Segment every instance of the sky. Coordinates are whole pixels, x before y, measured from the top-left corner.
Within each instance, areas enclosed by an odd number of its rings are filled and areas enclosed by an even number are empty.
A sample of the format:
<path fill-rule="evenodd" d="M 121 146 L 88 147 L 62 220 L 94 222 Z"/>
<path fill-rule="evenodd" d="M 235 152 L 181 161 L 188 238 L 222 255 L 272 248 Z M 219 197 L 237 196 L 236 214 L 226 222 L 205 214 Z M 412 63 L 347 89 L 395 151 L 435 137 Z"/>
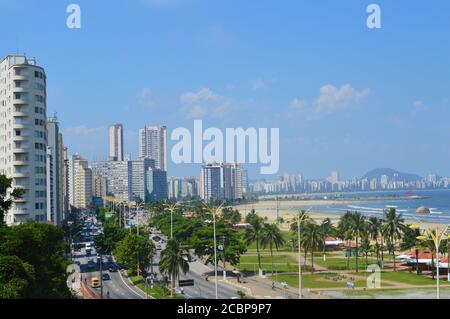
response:
<path fill-rule="evenodd" d="M 302 174 L 305 178 L 324 178 L 337 169 L 344 178 L 359 177 L 376 167 L 386 167 L 423 175 L 434 173 L 450 176 L 450 77 L 450 3 L 446 0 L 425 1 L 249 0 L 71 0 L 0 0 L 0 56 L 21 52 L 36 58 L 48 75 L 48 114 L 57 113 L 70 153 L 79 153 L 91 160 L 107 159 L 108 153 L 108 125 L 121 122 L 125 127 L 125 152 L 138 156 L 138 130 L 146 125 L 167 125 L 169 138 L 174 128 L 185 127 L 192 130 L 195 119 L 203 119 L 204 127 L 231 128 L 280 128 L 280 173 Z M 199 176 L 199 165 L 175 164 L 169 161 L 169 176 Z M 368 16 L 366 9 L 371 2 L 381 6 L 381 29 L 369 29 L 366 24 Z M 67 29 L 67 5 L 77 3 L 81 9 L 81 29 Z M 248 165 L 250 179 L 259 177 L 259 165 Z M 169 142 L 169 155 L 174 142 Z M 262 176 L 270 180 L 276 176 Z"/>

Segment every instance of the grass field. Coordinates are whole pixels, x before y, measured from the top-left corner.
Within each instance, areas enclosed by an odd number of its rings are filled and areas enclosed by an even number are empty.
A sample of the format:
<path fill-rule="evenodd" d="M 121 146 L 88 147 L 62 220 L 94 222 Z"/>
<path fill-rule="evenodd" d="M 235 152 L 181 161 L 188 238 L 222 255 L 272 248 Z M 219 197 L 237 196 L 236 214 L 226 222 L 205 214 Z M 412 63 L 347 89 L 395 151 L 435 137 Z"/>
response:
<path fill-rule="evenodd" d="M 303 274 L 302 279 L 302 284 L 303 288 L 346 288 L 347 284 L 350 280 L 350 276 L 340 276 L 337 274 Z M 278 275 L 277 278 L 273 277 L 271 278 L 279 282 L 287 282 L 290 287 L 294 287 L 298 288 L 299 284 L 298 275 L 296 274 L 290 274 L 288 275 Z M 367 286 L 366 280 L 358 280 L 354 282 L 356 288 L 362 288 Z"/>
<path fill-rule="evenodd" d="M 163 287 L 159 285 L 154 285 L 152 290 L 149 283 L 148 290 L 148 294 L 152 297 L 156 299 L 170 299 L 170 293 L 169 291 L 165 291 Z M 145 293 L 146 293 L 145 288 L 145 282 L 143 278 L 141 277 L 134 276 L 129 278 L 132 283 L 138 288 Z M 178 294 L 174 294 L 174 299 L 185 299 L 184 297 Z"/>

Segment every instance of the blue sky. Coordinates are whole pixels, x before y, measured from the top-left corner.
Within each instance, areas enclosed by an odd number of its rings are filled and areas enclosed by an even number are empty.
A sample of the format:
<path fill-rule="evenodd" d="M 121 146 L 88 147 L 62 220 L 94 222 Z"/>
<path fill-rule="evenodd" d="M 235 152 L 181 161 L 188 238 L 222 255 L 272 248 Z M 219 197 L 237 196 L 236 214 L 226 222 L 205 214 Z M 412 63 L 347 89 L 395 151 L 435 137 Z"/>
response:
<path fill-rule="evenodd" d="M 424 175 L 431 172 L 450 176 L 450 78 L 450 4 L 447 0 L 425 1 L 347 1 L 325 0 L 308 1 L 228 0 L 120 0 L 100 1 L 0 0 L 1 56 L 19 52 L 35 57 L 46 70 L 48 78 L 48 113 L 57 112 L 71 152 L 78 152 L 93 160 L 107 158 L 107 126 L 120 121 L 125 125 L 125 152 L 137 156 L 137 131 L 145 125 L 167 124 L 170 133 L 176 127 L 192 128 L 194 119 L 203 119 L 206 127 L 280 127 L 280 172 L 301 173 L 307 178 L 326 177 L 332 170 L 339 169 L 344 177 L 360 176 L 372 168 L 389 167 Z M 66 27 L 66 7 L 71 3 L 80 4 L 82 11 L 82 30 L 71 30 Z M 380 4 L 382 11 L 382 30 L 368 30 L 366 7 L 371 3 Z M 198 175 L 198 166 L 169 164 L 169 175 Z M 256 177 L 258 166 L 250 166 L 250 177 Z"/>

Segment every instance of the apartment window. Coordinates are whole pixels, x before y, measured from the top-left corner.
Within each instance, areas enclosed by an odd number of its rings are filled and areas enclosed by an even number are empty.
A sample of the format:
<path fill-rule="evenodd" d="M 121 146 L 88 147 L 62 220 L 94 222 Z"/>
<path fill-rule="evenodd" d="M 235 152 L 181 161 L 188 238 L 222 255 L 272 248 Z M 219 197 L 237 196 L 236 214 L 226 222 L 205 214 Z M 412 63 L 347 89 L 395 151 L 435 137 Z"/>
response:
<path fill-rule="evenodd" d="M 35 78 L 39 78 L 39 72 L 37 71 L 35 71 Z"/>

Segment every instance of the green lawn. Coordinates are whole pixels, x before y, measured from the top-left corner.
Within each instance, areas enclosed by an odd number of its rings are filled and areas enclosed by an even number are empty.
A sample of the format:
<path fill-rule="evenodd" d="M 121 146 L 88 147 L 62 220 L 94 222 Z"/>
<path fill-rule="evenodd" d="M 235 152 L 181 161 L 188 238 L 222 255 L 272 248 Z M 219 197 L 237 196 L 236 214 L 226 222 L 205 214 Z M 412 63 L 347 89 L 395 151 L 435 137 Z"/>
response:
<path fill-rule="evenodd" d="M 154 285 L 152 290 L 151 286 L 150 288 L 150 284 L 149 282 L 148 289 L 148 294 L 152 297 L 156 299 L 170 299 L 170 293 L 169 291 L 165 291 L 163 287 L 159 285 Z M 138 288 L 145 293 L 146 293 L 145 288 L 145 280 L 141 277 L 134 276 L 129 278 L 132 283 Z M 174 299 L 185 299 L 184 297 L 178 294 L 174 294 Z"/>
<path fill-rule="evenodd" d="M 274 255 L 274 271 L 279 273 L 286 272 L 295 272 L 298 268 L 296 259 L 286 255 Z M 255 255 L 245 255 L 241 257 L 239 266 L 238 266 L 241 271 L 257 271 L 259 267 L 258 266 L 258 257 Z M 272 260 L 270 256 L 266 255 L 261 255 L 261 268 L 267 272 L 272 272 Z"/>
<path fill-rule="evenodd" d="M 328 269 L 329 270 L 356 270 L 356 257 L 351 257 L 349 261 L 349 268 L 346 267 L 348 262 L 346 257 L 327 257 L 325 262 L 323 259 L 323 256 L 314 259 L 315 264 L 319 265 Z M 365 270 L 368 265 L 377 264 L 376 258 L 368 258 L 368 262 L 366 265 L 366 261 L 365 257 L 359 257 L 359 270 Z M 385 261 L 385 263 L 387 262 L 389 261 Z"/>
<path fill-rule="evenodd" d="M 346 288 L 347 284 L 350 280 L 350 276 L 340 277 L 336 274 L 303 274 L 302 279 L 302 284 L 303 288 Z M 299 284 L 298 275 L 290 274 L 288 275 L 278 275 L 277 278 L 273 277 L 272 278 L 280 283 L 283 282 L 287 282 L 290 287 L 294 287 L 298 288 Z M 358 280 L 354 282 L 356 288 L 362 288 L 367 286 L 366 280 Z"/>
<path fill-rule="evenodd" d="M 432 285 L 436 284 L 436 280 L 434 280 L 430 277 L 422 275 L 416 275 L 415 273 L 411 273 L 403 271 L 399 271 L 395 272 L 382 272 L 381 279 L 414 285 Z M 442 285 L 450 285 L 446 278 L 445 280 L 441 277 L 440 281 Z"/>

